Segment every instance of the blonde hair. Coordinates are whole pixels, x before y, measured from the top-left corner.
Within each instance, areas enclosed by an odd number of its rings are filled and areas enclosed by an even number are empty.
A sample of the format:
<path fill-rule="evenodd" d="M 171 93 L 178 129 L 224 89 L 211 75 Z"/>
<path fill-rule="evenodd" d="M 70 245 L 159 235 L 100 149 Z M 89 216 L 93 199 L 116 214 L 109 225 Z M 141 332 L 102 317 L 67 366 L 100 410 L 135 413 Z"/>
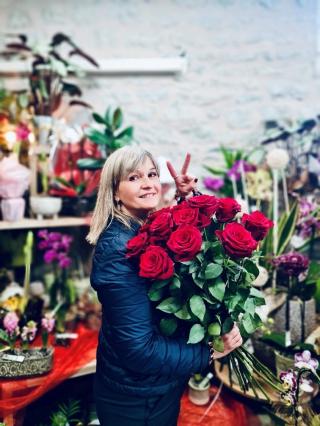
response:
<path fill-rule="evenodd" d="M 151 159 L 159 175 L 159 168 L 151 153 L 137 146 L 127 146 L 117 150 L 108 157 L 102 170 L 96 204 L 93 214 L 89 233 L 86 238 L 89 243 L 95 245 L 100 235 L 107 225 L 109 225 L 115 217 L 126 226 L 130 228 L 131 217 L 121 211 L 119 203 L 116 203 L 115 196 L 121 180 L 125 179 L 129 173 L 135 171 L 140 164 L 147 158 Z"/>

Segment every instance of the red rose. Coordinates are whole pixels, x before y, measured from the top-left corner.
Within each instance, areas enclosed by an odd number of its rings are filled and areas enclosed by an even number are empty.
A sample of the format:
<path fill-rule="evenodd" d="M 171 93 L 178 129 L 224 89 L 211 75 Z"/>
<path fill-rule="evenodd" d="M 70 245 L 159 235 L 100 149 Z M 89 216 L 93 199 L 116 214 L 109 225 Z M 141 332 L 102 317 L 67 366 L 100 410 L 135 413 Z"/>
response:
<path fill-rule="evenodd" d="M 170 212 L 165 211 L 158 214 L 155 218 L 150 224 L 149 228 L 149 232 L 151 235 L 156 237 L 160 239 L 165 239 L 169 236 L 171 232 L 171 228 L 173 227 L 173 221 L 172 216 Z"/>
<path fill-rule="evenodd" d="M 181 208 L 173 210 L 172 214 L 173 220 L 176 225 L 196 225 L 198 221 L 199 208 Z"/>
<path fill-rule="evenodd" d="M 234 222 L 226 225 L 223 231 L 218 230 L 215 232 L 217 236 L 221 241 L 225 251 L 232 257 L 241 258 L 246 257 L 250 257 L 253 251 L 257 248 L 258 242 L 254 240 L 250 232 L 245 229 L 241 224 Z"/>
<path fill-rule="evenodd" d="M 188 198 L 188 202 L 191 207 L 195 207 L 199 208 L 201 213 L 208 215 L 206 216 L 211 216 L 215 213 L 218 206 L 218 201 L 219 201 L 216 197 L 209 195 L 198 195 L 200 196 L 195 196 L 189 199 Z"/>
<path fill-rule="evenodd" d="M 197 226 L 201 229 L 205 228 L 211 224 L 211 217 L 200 213 L 198 216 L 198 222 Z"/>
<path fill-rule="evenodd" d="M 273 222 L 267 218 L 264 214 L 259 211 L 255 211 L 250 214 L 244 214 L 241 221 L 247 230 L 250 231 L 254 239 L 258 241 L 264 239 L 267 234 L 269 229 L 273 227 Z"/>
<path fill-rule="evenodd" d="M 233 219 L 237 213 L 241 211 L 241 207 L 235 199 L 231 198 L 221 198 L 220 200 L 219 198 L 218 206 L 216 212 L 216 217 L 219 223 L 220 222 L 227 222 Z"/>
<path fill-rule="evenodd" d="M 150 245 L 146 250 L 140 257 L 140 269 L 139 274 L 141 277 L 155 279 L 167 279 L 173 276 L 174 272 L 174 263 L 165 250 L 161 247 L 153 245 Z"/>
<path fill-rule="evenodd" d="M 131 239 L 127 242 L 127 252 L 126 257 L 128 258 L 136 256 L 140 254 L 145 248 L 147 244 L 148 238 L 148 236 L 146 232 L 142 232 L 137 235 Z"/>
<path fill-rule="evenodd" d="M 202 236 L 200 231 L 195 227 L 191 225 L 185 225 L 180 227 L 175 231 L 171 235 L 167 243 L 167 245 L 170 249 L 175 255 L 175 260 L 180 261 L 187 261 L 193 259 L 198 252 L 200 251 L 202 242 Z"/>
<path fill-rule="evenodd" d="M 163 213 L 167 213 L 171 211 L 171 207 L 165 207 L 150 214 L 147 219 L 147 223 L 152 223 L 157 217 Z"/>

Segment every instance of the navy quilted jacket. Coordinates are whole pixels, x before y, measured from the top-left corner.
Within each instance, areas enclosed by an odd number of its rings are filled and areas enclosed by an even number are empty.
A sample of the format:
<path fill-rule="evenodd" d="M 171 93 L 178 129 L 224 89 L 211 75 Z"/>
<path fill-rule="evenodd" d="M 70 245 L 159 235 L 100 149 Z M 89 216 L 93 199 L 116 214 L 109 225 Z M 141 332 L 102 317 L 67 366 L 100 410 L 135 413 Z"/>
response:
<path fill-rule="evenodd" d="M 136 223 L 129 229 L 115 219 L 109 227 L 103 231 L 98 241 L 95 251 L 91 276 L 91 284 L 98 294 L 102 307 L 103 314 L 97 353 L 97 380 L 118 391 L 129 394 L 150 396 L 164 394 L 171 388 L 185 382 L 192 373 L 202 371 L 209 365 L 209 350 L 205 344 L 187 344 L 184 339 L 169 338 L 161 335 L 155 325 L 153 308 L 148 298 L 148 281 L 138 276 L 138 272 L 135 265 L 125 257 L 127 241 L 136 234 L 139 227 Z"/>

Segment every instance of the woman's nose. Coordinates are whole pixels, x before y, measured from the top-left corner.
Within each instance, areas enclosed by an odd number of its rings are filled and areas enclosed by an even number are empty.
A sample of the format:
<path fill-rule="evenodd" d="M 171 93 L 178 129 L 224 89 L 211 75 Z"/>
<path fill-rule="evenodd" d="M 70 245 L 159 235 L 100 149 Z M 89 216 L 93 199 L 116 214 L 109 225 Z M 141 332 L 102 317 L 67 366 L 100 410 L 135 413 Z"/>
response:
<path fill-rule="evenodd" d="M 145 186 L 149 187 L 153 185 L 152 184 L 151 180 L 148 176 L 144 176 L 142 179 L 142 186 L 144 186 L 145 188 Z"/>

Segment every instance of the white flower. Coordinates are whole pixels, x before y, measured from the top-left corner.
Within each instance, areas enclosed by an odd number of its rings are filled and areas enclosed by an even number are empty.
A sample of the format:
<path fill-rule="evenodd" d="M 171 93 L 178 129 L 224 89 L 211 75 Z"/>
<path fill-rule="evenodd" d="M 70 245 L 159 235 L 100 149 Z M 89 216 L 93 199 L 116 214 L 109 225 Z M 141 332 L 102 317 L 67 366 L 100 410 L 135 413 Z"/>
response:
<path fill-rule="evenodd" d="M 268 152 L 266 159 L 268 165 L 271 169 L 278 170 L 284 170 L 287 165 L 289 161 L 289 156 L 287 151 L 279 148 L 276 148 Z"/>
<path fill-rule="evenodd" d="M 307 350 L 306 350 L 301 353 L 295 354 L 295 367 L 299 369 L 304 369 L 302 368 L 310 369 L 314 371 L 318 368 L 319 364 L 319 363 L 316 359 L 311 357 L 311 352 Z"/>

